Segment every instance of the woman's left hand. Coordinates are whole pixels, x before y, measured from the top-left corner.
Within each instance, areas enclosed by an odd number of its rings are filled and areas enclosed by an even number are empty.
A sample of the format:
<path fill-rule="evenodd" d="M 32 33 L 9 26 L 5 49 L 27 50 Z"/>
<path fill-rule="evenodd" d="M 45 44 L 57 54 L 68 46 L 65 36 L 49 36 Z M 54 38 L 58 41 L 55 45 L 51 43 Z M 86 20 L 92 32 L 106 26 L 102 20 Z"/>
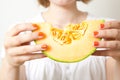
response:
<path fill-rule="evenodd" d="M 106 23 L 101 25 L 101 29 L 99 31 L 95 31 L 94 34 L 94 36 L 100 38 L 102 38 L 105 39 L 97 42 L 97 41 L 94 42 L 94 46 L 98 48 L 106 48 L 106 50 L 100 50 L 96 51 L 93 55 L 104 56 L 110 56 L 114 58 L 117 62 L 120 62 L 120 21 L 111 21 L 107 22 L 104 22 Z"/>

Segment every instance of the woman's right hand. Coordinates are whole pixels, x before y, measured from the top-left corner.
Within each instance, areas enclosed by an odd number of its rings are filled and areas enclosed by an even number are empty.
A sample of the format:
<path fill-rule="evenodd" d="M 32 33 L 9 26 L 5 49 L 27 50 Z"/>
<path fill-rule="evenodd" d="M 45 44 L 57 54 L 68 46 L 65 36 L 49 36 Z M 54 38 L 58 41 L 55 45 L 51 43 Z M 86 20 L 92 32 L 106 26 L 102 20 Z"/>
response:
<path fill-rule="evenodd" d="M 34 26 L 30 23 L 26 23 L 24 24 L 19 24 L 17 25 L 7 32 L 5 39 L 4 45 L 6 54 L 5 57 L 6 62 L 7 60 L 8 65 L 12 66 L 13 67 L 18 67 L 24 63 L 26 61 L 27 61 L 31 60 L 45 57 L 45 55 L 40 53 L 41 54 L 35 53 L 33 52 L 35 52 L 43 50 L 46 50 L 47 49 L 47 45 L 46 44 L 36 45 L 29 45 L 31 41 L 35 41 L 34 40 L 39 38 L 40 39 L 41 39 L 45 36 L 43 35 L 42 35 L 37 32 L 26 32 L 24 31 L 32 31 L 36 29 L 36 26 Z M 25 33 L 21 34 L 19 33 L 24 32 L 25 32 Z"/>

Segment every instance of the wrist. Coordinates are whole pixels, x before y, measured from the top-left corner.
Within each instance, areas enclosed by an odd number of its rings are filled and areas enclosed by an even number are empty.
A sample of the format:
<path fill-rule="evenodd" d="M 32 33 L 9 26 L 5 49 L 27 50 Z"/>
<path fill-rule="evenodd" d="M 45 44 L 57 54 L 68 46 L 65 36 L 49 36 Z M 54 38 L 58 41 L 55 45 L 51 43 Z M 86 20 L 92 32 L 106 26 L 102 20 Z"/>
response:
<path fill-rule="evenodd" d="M 5 68 L 11 69 L 14 70 L 12 69 L 16 70 L 19 69 L 19 66 L 15 66 L 9 63 L 7 59 L 5 58 L 4 57 L 2 64 L 2 66 L 3 64 Z"/>
<path fill-rule="evenodd" d="M 8 60 L 4 58 L 2 62 L 1 70 L 0 75 L 2 75 L 0 78 L 0 80 L 19 80 L 19 75 L 20 71 L 19 73 L 20 69 L 21 68 L 11 65 L 8 61 Z"/>

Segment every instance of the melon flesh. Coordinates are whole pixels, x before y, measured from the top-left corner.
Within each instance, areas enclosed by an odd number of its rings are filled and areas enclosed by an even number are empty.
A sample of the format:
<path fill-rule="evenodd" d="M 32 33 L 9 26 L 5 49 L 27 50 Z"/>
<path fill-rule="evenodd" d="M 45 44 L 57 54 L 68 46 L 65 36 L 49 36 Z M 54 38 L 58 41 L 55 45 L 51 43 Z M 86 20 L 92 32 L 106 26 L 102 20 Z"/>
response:
<path fill-rule="evenodd" d="M 68 25 L 62 29 L 56 28 L 50 24 L 48 23 L 34 23 L 37 24 L 40 28 L 34 32 L 38 31 L 43 32 L 46 34 L 46 38 L 45 38 L 41 40 L 35 40 L 36 45 L 37 44 L 39 44 L 43 43 L 48 45 L 49 47 L 49 49 L 45 51 L 43 51 L 44 54 L 50 58 L 57 61 L 62 62 L 69 62 L 67 63 L 73 62 L 77 62 L 82 60 L 86 58 L 93 53 L 96 49 L 93 45 L 94 41 L 98 41 L 101 39 L 96 38 L 93 36 L 93 32 L 99 30 L 100 23 L 101 24 L 105 23 L 104 22 L 103 20 L 91 20 L 87 21 L 83 21 L 82 23 L 78 24 L 72 24 Z"/>

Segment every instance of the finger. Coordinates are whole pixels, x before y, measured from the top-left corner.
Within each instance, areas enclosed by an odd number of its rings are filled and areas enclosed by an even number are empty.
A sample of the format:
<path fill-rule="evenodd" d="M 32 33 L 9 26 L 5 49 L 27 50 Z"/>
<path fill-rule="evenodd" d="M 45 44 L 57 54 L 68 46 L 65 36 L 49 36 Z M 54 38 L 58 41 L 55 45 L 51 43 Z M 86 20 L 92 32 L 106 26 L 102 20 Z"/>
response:
<path fill-rule="evenodd" d="M 120 56 L 120 52 L 119 54 L 120 50 L 101 50 L 97 51 L 91 55 L 98 56 L 109 56 L 113 57 Z"/>
<path fill-rule="evenodd" d="M 7 32 L 7 36 L 15 36 L 19 34 L 20 32 L 27 31 L 35 30 L 37 28 L 35 27 L 30 23 L 25 23 L 23 24 L 19 24 L 14 27 Z"/>
<path fill-rule="evenodd" d="M 30 45 L 17 47 L 12 48 L 7 50 L 7 53 L 13 55 L 13 56 L 18 55 L 31 54 L 35 52 L 46 50 L 48 49 L 48 46 L 46 44 L 42 44 L 40 45 Z M 42 53 L 42 52 L 41 51 L 41 53 Z"/>
<path fill-rule="evenodd" d="M 95 37 L 103 38 L 108 39 L 115 39 L 120 40 L 120 29 L 105 29 L 103 30 L 95 31 L 94 34 Z"/>
<path fill-rule="evenodd" d="M 6 39 L 9 41 L 6 41 L 6 43 L 7 47 L 11 47 L 18 46 L 24 43 L 30 42 L 34 40 L 39 39 L 39 40 L 45 37 L 43 36 L 45 35 L 39 35 L 40 32 L 36 32 L 32 33 L 33 32 L 29 33 L 23 34 L 16 36 L 15 36 L 10 39 Z"/>
<path fill-rule="evenodd" d="M 95 41 L 94 44 L 94 46 L 98 48 L 102 48 L 115 49 L 115 50 L 118 49 L 119 51 L 120 47 L 120 41 Z"/>
<path fill-rule="evenodd" d="M 23 56 L 18 56 L 18 59 L 23 62 L 26 61 L 37 59 L 45 58 L 47 56 L 43 54 L 28 54 Z"/>
<path fill-rule="evenodd" d="M 43 54 L 25 54 L 27 55 L 17 56 L 13 57 L 15 62 L 16 63 L 18 63 L 15 65 L 22 64 L 26 61 L 32 60 L 35 59 L 45 58 L 46 56 Z"/>
<path fill-rule="evenodd" d="M 104 29 L 109 29 L 107 28 L 112 29 L 110 28 L 120 29 L 120 21 L 108 21 L 110 22 L 106 22 L 105 25 Z"/>
<path fill-rule="evenodd" d="M 102 40 L 107 41 L 112 41 L 116 39 L 111 38 L 107 38 L 106 40 L 105 38 Z"/>

